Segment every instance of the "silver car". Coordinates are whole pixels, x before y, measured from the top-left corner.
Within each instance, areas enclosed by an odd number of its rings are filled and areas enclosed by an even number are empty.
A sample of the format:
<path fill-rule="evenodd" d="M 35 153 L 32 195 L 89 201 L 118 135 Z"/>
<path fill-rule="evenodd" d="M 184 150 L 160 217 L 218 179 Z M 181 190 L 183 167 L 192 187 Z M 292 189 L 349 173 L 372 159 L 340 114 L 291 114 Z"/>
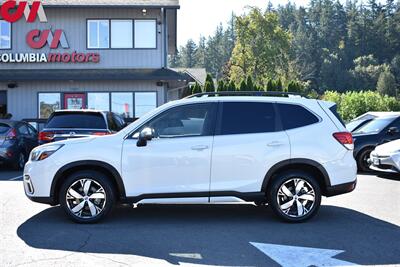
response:
<path fill-rule="evenodd" d="M 391 142 L 383 144 L 384 145 L 377 146 L 370 156 L 370 163 L 371 163 L 370 167 L 372 170 L 390 173 L 400 173 L 400 140 L 396 140 Z"/>

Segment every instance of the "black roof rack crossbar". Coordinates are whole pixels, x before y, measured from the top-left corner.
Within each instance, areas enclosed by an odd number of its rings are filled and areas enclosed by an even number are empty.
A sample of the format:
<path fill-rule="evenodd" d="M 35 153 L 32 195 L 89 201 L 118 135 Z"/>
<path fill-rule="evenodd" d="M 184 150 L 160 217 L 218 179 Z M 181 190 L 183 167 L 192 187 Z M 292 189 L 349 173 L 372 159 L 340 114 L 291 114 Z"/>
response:
<path fill-rule="evenodd" d="M 190 98 L 203 97 L 207 96 L 208 97 L 229 96 L 279 96 L 284 97 L 295 96 L 299 96 L 305 98 L 307 98 L 304 94 L 292 92 L 285 92 L 265 91 L 225 91 L 221 92 L 206 92 L 194 94 L 187 97 L 185 98 Z"/>

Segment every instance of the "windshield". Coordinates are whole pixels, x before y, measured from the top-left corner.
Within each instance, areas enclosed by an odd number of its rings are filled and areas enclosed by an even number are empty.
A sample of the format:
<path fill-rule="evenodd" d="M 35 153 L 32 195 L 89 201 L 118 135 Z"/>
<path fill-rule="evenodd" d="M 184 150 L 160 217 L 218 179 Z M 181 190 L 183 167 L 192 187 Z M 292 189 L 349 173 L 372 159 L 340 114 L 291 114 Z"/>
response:
<path fill-rule="evenodd" d="M 359 134 L 372 133 L 378 133 L 380 132 L 392 122 L 397 118 L 378 118 L 376 119 L 375 119 L 363 126 L 359 129 L 354 132 L 354 133 Z"/>

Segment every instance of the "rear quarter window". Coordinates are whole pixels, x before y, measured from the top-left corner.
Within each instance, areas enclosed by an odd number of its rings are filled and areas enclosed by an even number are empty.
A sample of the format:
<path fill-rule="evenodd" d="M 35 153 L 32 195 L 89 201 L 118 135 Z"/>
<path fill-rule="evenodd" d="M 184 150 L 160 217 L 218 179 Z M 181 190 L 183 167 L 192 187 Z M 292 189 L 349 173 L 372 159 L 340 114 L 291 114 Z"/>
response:
<path fill-rule="evenodd" d="M 45 128 L 63 128 L 84 129 L 107 129 L 106 122 L 102 114 L 98 113 L 55 113 L 49 120 Z"/>
<path fill-rule="evenodd" d="M 305 108 L 299 105 L 291 104 L 277 104 L 279 112 L 282 122 L 282 126 L 284 130 L 288 130 L 302 127 L 313 124 L 319 122 L 319 118 Z"/>

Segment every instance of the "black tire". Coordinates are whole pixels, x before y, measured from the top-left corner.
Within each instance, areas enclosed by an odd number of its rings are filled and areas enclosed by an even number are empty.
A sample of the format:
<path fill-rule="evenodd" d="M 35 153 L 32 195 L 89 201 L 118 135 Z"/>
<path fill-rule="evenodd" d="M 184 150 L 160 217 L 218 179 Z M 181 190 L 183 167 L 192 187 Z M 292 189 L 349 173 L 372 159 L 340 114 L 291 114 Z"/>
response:
<path fill-rule="evenodd" d="M 302 171 L 292 170 L 294 171 L 287 171 L 279 174 L 274 177 L 271 183 L 266 192 L 269 205 L 272 209 L 275 214 L 281 219 L 287 222 L 296 223 L 303 222 L 310 219 L 317 214 L 320 207 L 321 201 L 321 191 L 320 186 L 316 179 L 310 174 L 306 172 Z M 301 216 L 291 215 L 284 212 L 280 207 L 278 200 L 278 192 L 282 185 L 286 183 L 291 183 L 295 177 L 308 182 L 307 189 L 311 186 L 314 192 L 314 201 L 312 205 L 306 214 Z M 289 212 L 292 212 L 291 208 L 297 208 L 297 204 L 293 203 L 295 204 L 290 208 Z M 303 200 L 306 205 L 311 205 L 311 200 L 310 202 Z M 293 198 L 288 198 L 288 200 L 294 200 L 294 195 Z"/>
<path fill-rule="evenodd" d="M 78 223 L 86 224 L 95 223 L 105 218 L 109 214 L 112 209 L 115 202 L 115 193 L 113 186 L 108 177 L 104 174 L 100 172 L 89 170 L 85 171 L 81 171 L 71 174 L 65 181 L 61 187 L 59 193 L 59 202 L 61 206 L 64 210 L 70 219 Z M 104 203 L 100 212 L 96 208 L 97 215 L 90 217 L 80 217 L 71 210 L 73 204 L 76 199 L 67 201 L 67 193 L 70 188 L 75 185 L 79 186 L 80 181 L 86 179 L 90 181 L 90 185 L 89 190 L 95 190 L 97 186 L 101 186 L 103 190 L 101 192 L 105 194 Z M 87 202 L 83 204 L 82 212 L 91 213 L 89 206 L 88 199 L 74 203 L 79 203 L 75 207 L 81 204 L 85 201 Z M 82 191 L 78 191 L 82 196 L 86 194 Z M 90 196 L 90 193 L 85 195 Z M 94 202 L 91 203 L 92 207 Z M 93 200 L 97 202 L 97 199 Z"/>
<path fill-rule="evenodd" d="M 366 172 L 371 172 L 370 165 L 367 160 L 370 158 L 370 155 L 373 150 L 373 148 L 366 148 L 359 152 L 356 158 L 357 166 L 359 171 Z"/>
<path fill-rule="evenodd" d="M 23 170 L 26 162 L 27 162 L 27 159 L 24 153 L 23 152 L 19 152 L 16 158 L 15 162 L 12 163 L 11 167 L 15 170 L 20 171 L 18 170 Z M 22 163 L 22 159 L 23 157 L 23 161 Z"/>

